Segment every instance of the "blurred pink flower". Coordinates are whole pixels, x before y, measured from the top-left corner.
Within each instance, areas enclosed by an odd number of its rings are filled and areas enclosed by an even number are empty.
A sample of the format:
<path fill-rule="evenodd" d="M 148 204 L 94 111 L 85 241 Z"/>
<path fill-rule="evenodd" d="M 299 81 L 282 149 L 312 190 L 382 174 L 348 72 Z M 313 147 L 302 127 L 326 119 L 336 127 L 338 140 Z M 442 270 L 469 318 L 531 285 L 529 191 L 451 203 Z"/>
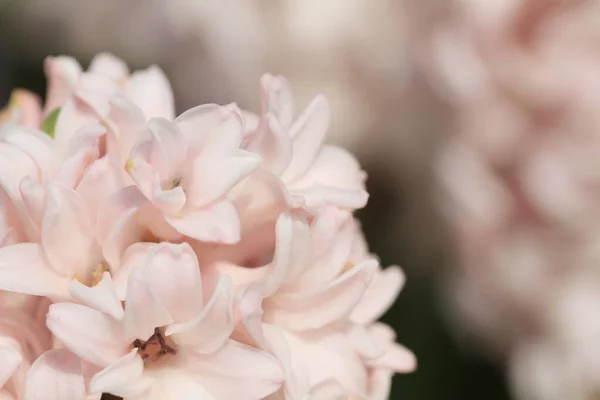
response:
<path fill-rule="evenodd" d="M 476 336 L 498 357 L 510 366 L 516 394 L 525 399 L 591 399 L 598 389 L 598 379 L 590 376 L 600 374 L 600 355 L 581 352 L 578 342 L 592 344 L 572 332 L 573 322 L 566 318 L 561 304 L 570 303 L 570 312 L 582 323 L 580 330 L 596 331 L 584 301 L 571 303 L 572 287 L 579 287 L 583 275 L 600 291 L 595 251 L 599 227 L 598 198 L 599 122 L 596 111 L 600 102 L 599 58 L 596 50 L 600 39 L 597 17 L 600 11 L 596 2 L 529 0 L 484 1 L 457 1 L 457 13 L 433 32 L 431 51 L 426 62 L 433 71 L 440 94 L 456 109 L 454 126 L 437 168 L 444 195 L 439 202 L 450 223 L 459 258 L 459 265 L 450 284 L 456 317 L 450 320 L 462 326 L 462 331 Z"/>

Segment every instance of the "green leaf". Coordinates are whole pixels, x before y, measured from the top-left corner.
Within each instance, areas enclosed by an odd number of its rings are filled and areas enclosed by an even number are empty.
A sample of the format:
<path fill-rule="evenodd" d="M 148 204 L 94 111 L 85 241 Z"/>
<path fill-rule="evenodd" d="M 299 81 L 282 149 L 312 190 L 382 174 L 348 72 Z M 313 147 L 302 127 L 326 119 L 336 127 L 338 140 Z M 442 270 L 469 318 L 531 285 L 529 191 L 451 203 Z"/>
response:
<path fill-rule="evenodd" d="M 50 112 L 42 124 L 42 130 L 46 133 L 51 137 L 54 138 L 54 133 L 57 120 L 58 116 L 60 112 L 60 107 L 56 108 Z"/>

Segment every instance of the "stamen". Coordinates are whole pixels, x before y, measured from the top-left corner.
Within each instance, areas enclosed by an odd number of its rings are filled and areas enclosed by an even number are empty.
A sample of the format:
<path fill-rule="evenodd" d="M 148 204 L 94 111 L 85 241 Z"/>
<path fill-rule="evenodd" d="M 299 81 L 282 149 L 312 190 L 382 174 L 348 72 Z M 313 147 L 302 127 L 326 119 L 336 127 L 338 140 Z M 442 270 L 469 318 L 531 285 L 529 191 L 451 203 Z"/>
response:
<path fill-rule="evenodd" d="M 75 275 L 75 279 L 81 283 L 89 287 L 94 287 L 102 280 L 104 272 L 110 272 L 110 268 L 106 262 L 102 261 L 96 267 L 92 272 L 91 277 L 86 277 L 79 275 L 80 274 Z"/>
<path fill-rule="evenodd" d="M 345 273 L 352 269 L 357 264 L 352 260 L 348 260 L 345 265 L 343 269 L 341 270 L 340 275 Z"/>
<path fill-rule="evenodd" d="M 110 271 L 109 270 L 109 268 L 106 262 L 102 261 L 104 262 L 99 263 L 92 273 L 91 287 L 93 287 L 97 285 L 102 279 L 104 272 Z"/>
<path fill-rule="evenodd" d="M 177 350 L 172 342 L 168 337 L 164 336 L 164 328 L 155 328 L 154 334 L 146 341 L 137 339 L 132 342 L 130 349 L 137 348 L 140 355 L 145 365 L 146 365 L 158 362 L 166 356 L 171 356 L 177 354 Z"/>
<path fill-rule="evenodd" d="M 181 182 L 181 178 L 174 178 L 166 183 L 163 188 L 163 190 L 171 190 L 175 188 L 180 186 Z"/>

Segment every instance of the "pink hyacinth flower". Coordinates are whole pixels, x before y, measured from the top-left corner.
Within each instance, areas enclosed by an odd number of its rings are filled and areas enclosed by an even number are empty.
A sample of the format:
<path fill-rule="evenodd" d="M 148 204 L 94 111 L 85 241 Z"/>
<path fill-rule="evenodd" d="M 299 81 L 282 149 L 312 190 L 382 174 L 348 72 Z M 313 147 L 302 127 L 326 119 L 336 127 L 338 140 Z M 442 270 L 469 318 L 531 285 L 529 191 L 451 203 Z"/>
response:
<path fill-rule="evenodd" d="M 233 294 L 230 278 L 222 277 L 213 289 L 203 285 L 196 256 L 187 244 L 166 244 L 152 246 L 144 264 L 134 269 L 129 279 L 124 312 L 120 319 L 90 307 L 68 303 L 53 304 L 49 311 L 47 323 L 52 333 L 72 351 L 83 359 L 97 365 L 101 370 L 91 379 L 90 388 L 93 393 L 109 393 L 129 399 L 157 399 L 184 398 L 213 399 L 259 399 L 277 390 L 282 380 L 279 364 L 270 356 L 259 350 L 229 339 L 233 326 Z M 94 304 L 94 295 L 90 292 L 90 301 Z"/>

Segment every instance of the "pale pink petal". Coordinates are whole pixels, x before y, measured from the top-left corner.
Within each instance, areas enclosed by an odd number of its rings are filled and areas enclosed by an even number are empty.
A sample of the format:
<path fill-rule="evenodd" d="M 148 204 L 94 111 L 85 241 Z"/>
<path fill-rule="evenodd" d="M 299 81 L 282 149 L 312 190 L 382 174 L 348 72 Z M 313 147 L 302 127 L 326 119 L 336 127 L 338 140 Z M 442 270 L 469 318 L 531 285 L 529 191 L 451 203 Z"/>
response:
<path fill-rule="evenodd" d="M 23 223 L 25 217 L 11 196 L 7 191 L 4 186 L 0 184 L 0 226 L 7 231 L 12 231 L 11 237 L 12 235 L 16 241 L 22 241 L 26 240 L 26 234 L 27 232 Z M 29 180 L 26 176 L 23 181 Z"/>
<path fill-rule="evenodd" d="M 367 327 L 356 325 L 353 326 L 348 334 L 348 337 L 351 342 L 360 356 L 366 359 L 374 359 L 383 355 L 390 344 L 395 339 L 392 337 L 391 341 L 381 342 L 375 338 Z"/>
<path fill-rule="evenodd" d="M 124 312 L 119 298 L 109 272 L 104 272 L 102 279 L 95 286 L 91 287 L 86 286 L 76 280 L 72 281 L 69 287 L 69 292 L 74 299 L 80 301 L 84 304 L 103 312 L 118 320 L 123 319 Z"/>
<path fill-rule="evenodd" d="M 178 186 L 172 189 L 162 190 L 163 180 L 172 178 L 168 176 L 170 165 L 163 147 L 154 143 L 151 139 L 135 146 L 132 152 L 132 157 L 127 160 L 126 169 L 129 174 L 139 189 L 149 201 L 150 201 L 161 211 L 171 215 L 179 213 L 186 203 L 186 196 L 182 188 Z M 150 160 L 154 159 L 154 164 Z"/>
<path fill-rule="evenodd" d="M 185 322 L 199 314 L 202 309 L 203 298 L 200 271 L 196 255 L 187 243 L 180 244 L 162 243 L 154 247 L 147 257 L 143 274 L 152 292 L 172 318 L 175 323 Z"/>
<path fill-rule="evenodd" d="M 183 188 L 178 186 L 172 189 L 158 192 L 154 194 L 153 202 L 156 207 L 163 212 L 170 215 L 176 215 L 180 213 L 184 207 L 187 201 L 187 197 Z"/>
<path fill-rule="evenodd" d="M 188 148 L 192 150 L 189 156 L 193 158 L 200 156 L 207 160 L 214 161 L 229 156 L 235 151 L 239 149 L 244 133 L 244 120 L 238 108 L 234 103 L 220 107 L 216 110 L 201 110 L 204 112 L 197 114 L 201 116 L 196 118 L 196 111 L 199 107 L 190 110 L 178 117 L 176 121 L 181 128 L 189 143 Z M 199 120 L 198 125 L 193 124 L 194 120 Z M 192 119 L 187 118 L 188 112 Z M 182 121 L 188 122 L 181 125 Z"/>
<path fill-rule="evenodd" d="M 371 374 L 369 383 L 370 387 L 369 396 L 369 400 L 388 400 L 390 396 L 392 382 L 392 378 L 395 372 L 383 368 L 379 368 L 374 370 Z"/>
<path fill-rule="evenodd" d="M 239 254 L 242 260 L 257 253 L 265 253 L 273 250 L 273 244 L 275 237 L 274 225 L 280 214 L 288 209 L 288 193 L 282 181 L 269 171 L 260 168 L 254 171 L 234 188 L 228 197 L 232 200 L 239 214 L 242 227 L 242 241 L 235 249 L 237 253 L 245 253 L 249 255 Z M 234 255 L 232 249 L 227 249 L 227 251 L 220 255 L 220 259 L 224 258 L 233 261 L 230 256 Z"/>
<path fill-rule="evenodd" d="M 283 332 L 292 350 L 292 357 L 299 357 L 307 366 L 311 384 L 316 384 L 323 381 L 334 379 L 351 394 L 357 398 L 363 398 L 367 390 L 367 370 L 361 357 L 357 354 L 352 345 L 345 336 L 345 332 L 332 329 L 293 334 L 287 330 Z"/>
<path fill-rule="evenodd" d="M 0 389 L 0 400 L 17 400 L 8 390 Z"/>
<path fill-rule="evenodd" d="M 258 127 L 260 122 L 260 116 L 252 112 L 244 110 L 240 110 L 245 122 L 246 131 L 245 132 L 245 136 L 251 135 Z"/>
<path fill-rule="evenodd" d="M 73 135 L 66 156 L 66 158 L 60 166 L 54 177 L 55 181 L 60 183 L 71 189 L 75 189 L 83 177 L 89 165 L 96 160 L 97 160 L 100 154 L 99 147 L 99 139 L 105 132 L 105 128 L 99 125 L 87 125 Z"/>
<path fill-rule="evenodd" d="M 321 96 L 317 96 L 295 122 L 290 129 L 290 135 L 293 140 L 293 158 L 281 178 L 288 181 L 296 179 L 307 171 L 318 155 L 329 128 L 331 110 L 325 98 Z"/>
<path fill-rule="evenodd" d="M 189 109 L 176 118 L 175 122 L 179 127 L 190 146 L 196 148 L 202 148 L 207 142 L 209 136 L 214 129 L 226 118 L 229 113 L 226 109 L 216 104 L 205 104 Z"/>
<path fill-rule="evenodd" d="M 366 176 L 355 157 L 344 149 L 330 145 L 324 145 L 310 167 L 300 178 L 288 183 L 288 188 L 293 194 L 305 197 L 307 206 L 314 208 L 329 204 L 346 209 L 356 209 L 364 206 L 368 199 L 368 195 L 364 188 L 364 183 Z"/>
<path fill-rule="evenodd" d="M 289 128 L 292 124 L 294 110 L 293 97 L 291 89 L 287 80 L 282 76 L 273 76 L 269 74 L 265 74 L 260 78 L 261 96 L 261 106 L 263 114 L 269 112 L 276 116 L 284 128 Z"/>
<path fill-rule="evenodd" d="M 145 275 L 142 268 L 136 268 L 131 273 L 128 280 L 125 315 L 124 318 L 125 332 L 128 337 L 142 340 L 146 340 L 153 335 L 156 327 L 161 327 L 174 323 L 172 318 L 153 292 Z"/>
<path fill-rule="evenodd" d="M 87 104 L 82 100 L 74 96 L 70 96 L 61 108 L 57 118 L 54 133 L 54 146 L 57 153 L 61 155 L 66 155 L 70 141 L 76 131 L 81 128 L 87 126 L 97 123 L 99 118 L 96 112 Z"/>
<path fill-rule="evenodd" d="M 249 268 L 222 261 L 217 261 L 202 267 L 203 277 L 211 273 L 219 279 L 223 275 L 227 275 L 232 281 L 233 285 L 237 287 L 262 280 L 271 272 L 269 266 Z"/>
<path fill-rule="evenodd" d="M 311 400 L 341 400 L 348 399 L 348 394 L 338 382 L 334 379 L 330 379 L 328 380 L 322 381 L 312 387 L 310 390 L 308 398 Z"/>
<path fill-rule="evenodd" d="M 367 332 L 375 346 L 382 350 L 376 357 L 368 357 L 368 355 L 362 355 L 367 357 L 366 362 L 370 367 L 379 368 L 401 373 L 411 372 L 415 370 L 417 366 L 417 361 L 415 355 L 409 350 L 400 344 L 394 343 L 395 337 L 395 333 L 388 325 L 381 323 L 375 323 L 368 328 Z"/>
<path fill-rule="evenodd" d="M 96 226 L 99 207 L 101 207 L 106 200 L 108 195 L 116 192 L 123 187 L 122 176 L 113 159 L 108 156 L 102 158 L 93 162 L 87 169 L 85 174 L 76 189 L 77 194 L 81 197 L 87 206 L 88 212 L 93 225 Z"/>
<path fill-rule="evenodd" d="M 82 305 L 70 303 L 58 303 L 50 305 L 46 322 L 49 329 L 67 348 L 83 359 L 101 367 L 105 367 L 118 361 L 126 353 L 128 344 L 125 338 L 121 324 L 102 312 Z"/>
<path fill-rule="evenodd" d="M 69 98 L 61 108 L 56 123 L 54 141 L 55 147 L 60 154 L 64 154 L 74 133 L 87 125 L 97 123 L 105 118 L 108 114 L 110 110 L 110 101 L 120 90 L 116 82 L 109 77 L 101 74 L 86 73 L 81 76 L 74 90 L 74 95 Z"/>
<path fill-rule="evenodd" d="M 232 338 L 241 342 L 256 346 L 262 348 L 264 347 L 264 338 L 262 318 L 262 302 L 264 295 L 263 282 L 258 282 L 245 285 L 236 289 L 235 304 L 235 310 L 236 326 Z"/>
<path fill-rule="evenodd" d="M 194 318 L 186 322 L 169 326 L 166 331 L 166 335 L 172 337 L 178 344 L 191 347 L 196 352 L 202 354 L 210 353 L 217 350 L 223 346 L 230 336 L 234 328 L 233 311 L 233 287 L 229 276 L 222 277 L 213 294 L 211 299 L 200 313 Z M 182 298 L 187 298 L 183 293 Z"/>
<path fill-rule="evenodd" d="M 136 218 L 139 209 L 148 202 L 135 186 L 131 186 L 125 188 L 114 194 L 106 201 L 99 212 L 98 223 L 96 230 L 97 241 L 102 244 L 102 255 L 111 267 L 111 272 L 117 272 L 120 264 L 122 254 L 129 245 L 138 241 L 141 235 L 140 228 L 137 223 Z"/>
<path fill-rule="evenodd" d="M 208 355 L 198 355 L 187 352 L 181 356 L 186 357 L 186 368 L 188 372 L 197 378 L 211 395 L 220 399 L 243 400 L 258 400 L 278 390 L 283 382 L 283 373 L 280 365 L 272 356 L 255 348 L 230 340 L 220 350 Z"/>
<path fill-rule="evenodd" d="M 229 114 L 224 121 L 219 124 L 208 136 L 199 156 L 207 160 L 217 161 L 223 158 L 227 157 L 240 150 L 241 145 L 244 133 L 244 122 L 239 110 L 235 104 L 223 107 Z"/>
<path fill-rule="evenodd" d="M 297 279 L 292 279 L 286 287 L 287 291 L 292 291 L 296 288 L 311 287 L 317 287 L 327 284 L 340 275 L 343 269 L 351 265 L 355 261 L 350 259 L 351 250 L 356 236 L 356 230 L 350 213 L 329 207 L 320 211 L 316 218 L 312 221 L 310 243 L 310 260 Z"/>
<path fill-rule="evenodd" d="M 88 72 L 81 76 L 74 90 L 75 96 L 90 106 L 94 113 L 96 118 L 103 119 L 107 116 L 110 110 L 110 100 L 116 95 L 122 93 L 122 89 L 117 81 L 105 74 L 93 73 Z"/>
<path fill-rule="evenodd" d="M 29 177 L 28 176 L 23 178 L 19 187 L 23 204 L 25 207 L 30 218 L 36 227 L 39 235 L 39 230 L 41 227 L 45 206 L 45 197 L 46 193 L 43 187 L 38 183 Z M 11 218 L 15 218 L 19 217 L 15 208 L 15 211 L 11 211 Z M 4 193 L 4 189 L 0 185 L 0 191 Z M 16 223 L 12 223 L 12 227 L 17 227 Z"/>
<path fill-rule="evenodd" d="M 115 221 L 113 226 L 108 235 L 105 239 L 101 249 L 104 260 L 109 264 L 111 273 L 118 272 L 122 255 L 128 246 L 138 241 L 141 235 L 139 227 L 136 220 L 137 208 L 131 208 L 125 212 Z"/>
<path fill-rule="evenodd" d="M 308 222 L 303 216 L 295 214 L 284 213 L 277 219 L 276 230 L 276 247 L 272 265 L 273 271 L 267 278 L 265 284 L 265 297 L 271 296 L 286 282 L 293 282 L 308 264 L 309 246 L 310 240 Z"/>
<path fill-rule="evenodd" d="M 340 236 L 345 236 L 349 234 L 344 231 L 349 230 L 351 235 L 350 239 L 353 245 L 356 234 L 356 223 L 353 221 L 351 212 L 331 206 L 321 208 L 311 224 L 311 258 L 317 258 L 325 255 L 334 243 L 338 241 Z M 346 259 L 349 258 L 345 255 Z"/>
<path fill-rule="evenodd" d="M 181 217 L 164 216 L 170 225 L 182 234 L 201 241 L 231 244 L 237 243 L 240 239 L 239 224 L 239 220 L 237 212 L 232 203 L 227 200 L 223 200 L 210 206 L 197 210 L 185 212 Z"/>
<path fill-rule="evenodd" d="M 163 71 L 159 67 L 153 66 L 146 70 L 134 72 L 129 79 L 129 84 L 127 90 L 129 96 L 142 110 L 147 118 L 162 117 L 171 120 L 175 118 L 174 103 L 173 93 L 169 82 Z"/>
<path fill-rule="evenodd" d="M 156 400 L 175 399 L 212 400 L 219 400 L 222 398 L 214 397 L 208 393 L 202 384 L 202 380 L 191 375 L 184 369 L 178 366 L 171 366 L 167 365 L 157 369 L 147 369 L 145 373 L 152 381 L 152 386 L 145 392 L 138 396 L 132 397 L 128 397 L 127 400 Z"/>
<path fill-rule="evenodd" d="M 345 273 L 325 287 L 297 293 L 279 293 L 265 300 L 263 321 L 287 327 L 288 329 L 297 330 L 317 329 L 327 324 L 347 317 L 352 310 L 360 300 L 369 283 L 371 278 L 377 267 L 377 261 L 369 260 L 358 265 Z"/>
<path fill-rule="evenodd" d="M 370 365 L 375 367 L 388 369 L 400 373 L 405 373 L 414 371 L 417 367 L 417 361 L 415 355 L 409 350 L 400 344 L 392 343 L 390 347 L 383 356 L 375 360 L 369 362 Z"/>
<path fill-rule="evenodd" d="M 89 72 L 101 74 L 105 75 L 114 80 L 117 80 L 125 78 L 129 75 L 129 70 L 125 62 L 109 53 L 98 53 L 92 60 L 88 69 Z"/>
<path fill-rule="evenodd" d="M 162 213 L 161 210 L 153 205 L 142 208 L 139 212 L 137 218 L 138 221 L 143 230 L 144 235 L 149 235 L 153 240 L 160 241 L 172 242 L 176 243 L 184 240 L 184 235 L 179 232 L 166 221 L 166 214 Z"/>
<path fill-rule="evenodd" d="M 133 212 L 148 204 L 147 200 L 139 190 L 138 188 L 132 185 L 124 188 L 113 194 L 108 198 L 104 206 L 99 211 L 98 224 L 96 234 L 100 243 L 104 242 L 114 229 L 117 222 L 125 218 Z"/>
<path fill-rule="evenodd" d="M 20 365 L 23 359 L 19 343 L 9 337 L 0 337 L 0 389 L 7 382 Z"/>
<path fill-rule="evenodd" d="M 309 390 L 310 385 L 307 367 L 300 358 L 293 355 L 289 344 L 279 328 L 265 323 L 263 326 L 265 349 L 279 360 L 282 365 L 285 375 L 284 391 L 287 396 L 286 398 L 299 399 L 303 397 Z"/>
<path fill-rule="evenodd" d="M 0 248 L 0 290 L 6 290 L 15 292 L 63 299 L 68 297 L 68 285 L 71 280 L 60 276 L 51 268 L 40 245 L 35 243 L 22 243 Z"/>
<path fill-rule="evenodd" d="M 291 189 L 293 194 L 302 198 L 306 206 L 312 209 L 316 209 L 325 205 L 334 205 L 341 208 L 349 210 L 360 209 L 366 205 L 369 197 L 368 193 L 362 189 L 345 189 L 322 186 L 315 186 L 305 189 Z"/>
<path fill-rule="evenodd" d="M 108 128 L 106 139 L 106 152 L 112 156 L 117 161 L 120 168 L 124 168 L 127 158 L 130 156 L 132 149 L 137 142 L 148 139 L 148 133 L 145 116 L 138 106 L 122 95 L 117 95 L 111 99 L 109 112 L 104 122 Z"/>
<path fill-rule="evenodd" d="M 161 185 L 159 172 L 154 168 L 149 160 L 152 146 L 151 140 L 147 140 L 136 144 L 132 150 L 132 156 L 127 159 L 125 169 L 140 190 L 149 200 L 153 200 L 155 193 L 161 191 Z"/>
<path fill-rule="evenodd" d="M 2 136 L 3 142 L 14 146 L 28 155 L 39 165 L 40 178 L 44 179 L 54 173 L 59 161 L 54 152 L 52 140 L 48 135 L 41 131 L 21 126 L 15 126 L 3 131 Z"/>
<path fill-rule="evenodd" d="M 227 192 L 260 165 L 260 158 L 253 154 L 239 149 L 235 154 L 230 157 L 214 160 L 206 160 L 201 157 L 194 160 L 193 165 L 193 172 L 191 181 L 186 184 L 186 191 L 188 198 L 188 204 L 193 207 L 203 207 L 223 197 Z"/>
<path fill-rule="evenodd" d="M 417 360 L 412 352 L 400 344 L 394 343 L 395 337 L 395 333 L 392 328 L 385 324 L 381 323 L 375 323 L 368 327 L 368 333 L 375 345 L 379 348 L 383 350 L 382 354 L 375 358 L 367 360 L 367 364 L 372 367 L 387 369 L 396 372 L 411 372 L 415 370 L 417 365 Z"/>
<path fill-rule="evenodd" d="M 58 107 L 61 107 L 71 94 L 74 87 L 82 72 L 81 66 L 74 58 L 65 56 L 60 56 L 56 57 L 47 57 L 44 62 L 44 70 L 47 82 L 47 91 L 44 108 L 44 115 L 48 115 L 53 110 Z"/>
<path fill-rule="evenodd" d="M 373 278 L 363 297 L 351 314 L 352 321 L 358 324 L 367 324 L 375 321 L 383 315 L 395 301 L 403 287 L 406 278 L 401 268 L 397 266 L 391 266 L 374 274 Z"/>
<path fill-rule="evenodd" d="M 5 143 L 0 140 L 0 171 L 4 171 L 0 176 L 0 183 L 6 190 L 12 198 L 19 199 L 19 185 L 23 177 L 30 176 L 36 180 L 40 180 L 39 165 L 33 159 L 26 154 L 12 146 Z M 7 129 L 2 129 L 5 132 L 11 129 L 11 125 Z M 10 171 L 10 173 L 5 172 Z"/>
<path fill-rule="evenodd" d="M 76 192 L 59 184 L 53 184 L 48 187 L 46 199 L 46 208 L 42 223 L 41 238 L 42 245 L 50 263 L 55 270 L 69 278 L 73 278 L 79 275 L 84 278 L 91 264 L 95 245 L 95 240 L 86 205 Z"/>
<path fill-rule="evenodd" d="M 292 142 L 288 132 L 271 113 L 261 116 L 260 123 L 257 129 L 249 139 L 247 150 L 251 151 L 258 154 L 262 157 L 262 167 L 277 175 L 283 172 L 288 165 L 292 157 Z"/>
<path fill-rule="evenodd" d="M 134 268 L 143 267 L 146 263 L 146 259 L 152 248 L 158 245 L 156 243 L 142 242 L 138 242 L 128 247 L 123 254 L 121 258 L 121 265 L 115 272 L 112 277 L 120 300 L 124 301 L 126 297 L 128 279 L 131 272 Z"/>
<path fill-rule="evenodd" d="M 32 365 L 27 374 L 24 398 L 26 400 L 80 400 L 84 399 L 86 392 L 84 380 L 82 373 L 80 360 L 76 355 L 65 349 L 58 350 L 50 350 L 39 357 Z"/>
<path fill-rule="evenodd" d="M 130 164 L 144 162 L 151 166 L 152 174 L 157 176 L 158 182 L 157 187 L 147 192 L 152 194 L 160 189 L 160 184 L 170 176 L 170 167 L 168 158 L 164 147 L 161 141 L 161 136 L 166 136 L 161 134 L 168 122 L 162 123 L 162 119 L 155 119 L 152 124 L 148 124 L 148 130 L 150 135 L 147 140 L 141 141 L 134 146 L 131 153 L 131 157 L 127 162 L 126 168 L 129 173 L 135 172 L 136 166 Z"/>
<path fill-rule="evenodd" d="M 93 377 L 90 383 L 90 391 L 94 393 L 108 393 L 127 398 L 141 394 L 149 388 L 151 384 L 151 380 L 143 374 L 144 370 L 144 364 L 142 359 L 137 353 L 137 349 L 135 349 L 114 363 L 98 373 Z"/>
<path fill-rule="evenodd" d="M 151 135 L 150 163 L 159 171 L 159 175 L 161 180 L 167 179 L 173 175 L 178 167 L 186 158 L 187 149 L 183 135 L 175 123 L 163 118 L 153 118 L 148 123 L 148 128 Z"/>

